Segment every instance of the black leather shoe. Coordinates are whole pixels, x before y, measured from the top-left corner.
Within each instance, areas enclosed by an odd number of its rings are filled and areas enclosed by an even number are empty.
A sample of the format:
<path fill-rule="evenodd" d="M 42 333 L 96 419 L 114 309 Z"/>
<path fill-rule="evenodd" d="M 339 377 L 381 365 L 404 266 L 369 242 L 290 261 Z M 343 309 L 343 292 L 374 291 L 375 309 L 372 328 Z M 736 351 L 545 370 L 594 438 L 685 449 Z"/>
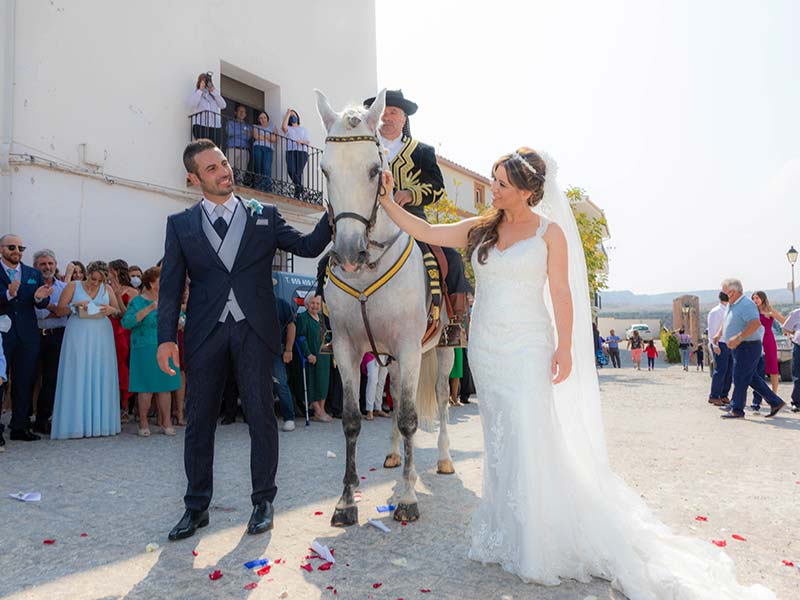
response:
<path fill-rule="evenodd" d="M 0 452 L 6 451 L 5 450 L 5 440 L 3 436 L 2 432 L 0 432 Z"/>
<path fill-rule="evenodd" d="M 169 533 L 168 538 L 173 541 L 187 538 L 193 536 L 197 529 L 207 526 L 209 522 L 208 510 L 200 511 L 191 510 L 187 509 L 179 522 Z"/>
<path fill-rule="evenodd" d="M 17 441 L 36 441 L 41 439 L 41 437 L 32 433 L 31 431 L 27 430 L 11 430 L 10 439 Z"/>
<path fill-rule="evenodd" d="M 273 528 L 273 507 L 271 502 L 266 501 L 253 506 L 253 511 L 248 524 L 247 533 L 252 535 L 266 532 Z"/>
<path fill-rule="evenodd" d="M 786 406 L 786 402 L 780 402 L 782 403 L 777 406 L 772 408 L 772 409 L 768 415 L 765 416 L 769 417 L 773 417 L 781 410 Z"/>
<path fill-rule="evenodd" d="M 223 425 L 227 425 L 235 423 L 237 417 L 233 416 L 226 415 L 222 418 L 221 423 Z"/>
<path fill-rule="evenodd" d="M 48 423 L 44 425 L 35 424 L 33 427 L 34 432 L 43 434 L 47 435 L 51 435 L 51 425 L 52 424 Z"/>

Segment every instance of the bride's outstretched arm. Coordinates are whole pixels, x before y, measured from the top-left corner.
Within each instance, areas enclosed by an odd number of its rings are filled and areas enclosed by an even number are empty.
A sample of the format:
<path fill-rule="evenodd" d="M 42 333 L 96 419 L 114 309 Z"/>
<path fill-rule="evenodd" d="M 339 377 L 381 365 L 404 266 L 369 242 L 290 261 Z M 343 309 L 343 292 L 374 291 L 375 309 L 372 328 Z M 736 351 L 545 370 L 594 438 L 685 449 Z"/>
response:
<path fill-rule="evenodd" d="M 449 224 L 431 224 L 413 215 L 394 202 L 392 195 L 392 190 L 394 185 L 393 178 L 390 172 L 386 171 L 383 176 L 383 188 L 386 192 L 379 197 L 382 206 L 392 220 L 403 230 L 417 240 L 439 246 L 458 248 L 466 246 L 469 232 L 476 224 L 478 218 L 471 218 Z"/>
<path fill-rule="evenodd" d="M 557 384 L 565 380 L 571 371 L 572 365 L 571 349 L 572 341 L 573 315 L 573 307 L 568 274 L 568 256 L 566 239 L 562 229 L 557 224 L 551 223 L 544 236 L 548 246 L 548 262 L 547 267 L 549 286 L 558 338 L 558 346 L 553 356 L 552 365 L 553 383 Z"/>

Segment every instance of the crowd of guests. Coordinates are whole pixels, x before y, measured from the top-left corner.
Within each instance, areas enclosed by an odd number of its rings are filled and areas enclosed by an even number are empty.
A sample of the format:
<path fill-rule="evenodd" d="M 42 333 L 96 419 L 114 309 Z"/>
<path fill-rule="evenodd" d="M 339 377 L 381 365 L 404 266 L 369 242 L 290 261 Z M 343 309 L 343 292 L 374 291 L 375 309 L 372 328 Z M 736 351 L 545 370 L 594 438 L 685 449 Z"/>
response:
<path fill-rule="evenodd" d="M 711 337 L 710 350 L 713 354 L 714 369 L 708 402 L 724 410 L 723 419 L 744 419 L 748 389 L 754 390 L 751 408 L 753 414 L 760 414 L 762 401 L 769 405 L 768 417 L 773 417 L 787 405 L 778 395 L 779 372 L 777 344 L 772 325 L 776 320 L 791 337 L 793 346 L 792 363 L 792 374 L 794 382 L 791 398 L 793 412 L 800 412 L 800 308 L 785 317 L 771 306 L 766 293 L 759 290 L 748 296 L 744 294 L 742 283 L 737 279 L 726 279 L 719 294 L 719 304 L 708 314 L 708 330 Z M 768 375 L 770 384 L 765 381 Z"/>
<path fill-rule="evenodd" d="M 232 165 L 236 184 L 241 185 L 245 183 L 245 174 L 253 174 L 252 187 L 265 192 L 272 192 L 273 174 L 273 158 L 276 151 L 283 151 L 286 171 L 294 187 L 294 196 L 299 199 L 304 192 L 303 174 L 308 162 L 310 139 L 307 129 L 302 125 L 299 113 L 290 108 L 285 111 L 279 130 L 272 124 L 268 113 L 264 110 L 252 111 L 252 118 L 248 120 L 249 108 L 238 103 L 233 118 L 223 120 L 222 111 L 227 108 L 227 103 L 213 82 L 213 75 L 209 72 L 199 74 L 189 100 L 189 114 L 192 124 L 193 139 L 210 139 L 225 152 Z"/>
<path fill-rule="evenodd" d="M 610 329 L 608 336 L 604 337 L 600 334 L 597 324 L 593 322 L 593 334 L 596 362 L 596 367 L 601 368 L 610 362 L 613 368 L 622 368 L 620 350 L 620 345 L 624 341 L 616 333 L 615 329 Z M 648 371 L 655 370 L 655 359 L 660 355 L 652 340 L 645 342 L 638 330 L 633 329 L 630 336 L 625 339 L 626 349 L 631 352 L 632 367 L 637 370 L 641 370 L 642 356 L 647 358 Z"/>

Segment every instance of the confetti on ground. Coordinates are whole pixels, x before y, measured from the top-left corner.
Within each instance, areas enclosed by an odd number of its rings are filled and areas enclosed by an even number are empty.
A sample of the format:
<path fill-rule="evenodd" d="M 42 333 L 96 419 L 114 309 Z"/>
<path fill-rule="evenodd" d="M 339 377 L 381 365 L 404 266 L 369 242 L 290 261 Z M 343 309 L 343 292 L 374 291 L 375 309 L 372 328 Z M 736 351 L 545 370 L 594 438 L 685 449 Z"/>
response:
<path fill-rule="evenodd" d="M 709 519 L 707 517 L 703 516 L 696 516 L 695 519 L 697 521 L 705 522 Z"/>
<path fill-rule="evenodd" d="M 257 559 L 244 563 L 244 567 L 248 569 L 252 569 L 257 567 L 261 567 L 269 564 L 269 558 L 262 558 L 261 559 Z"/>
<path fill-rule="evenodd" d="M 403 557 L 393 559 L 389 562 L 394 565 L 399 567 L 403 567 L 403 568 L 408 566 L 407 559 Z"/>
<path fill-rule="evenodd" d="M 361 476 L 360 479 L 362 480 L 366 480 L 366 477 L 365 476 Z"/>
<path fill-rule="evenodd" d="M 160 547 L 158 543 L 152 542 L 153 543 L 148 543 L 145 548 L 146 552 L 151 553 L 149 552 L 153 552 L 156 550 Z"/>
<path fill-rule="evenodd" d="M 430 593 L 431 591 L 431 589 L 425 588 L 421 588 L 420 591 L 422 593 Z"/>
<path fill-rule="evenodd" d="M 376 467 L 372 467 L 368 470 L 371 472 L 373 472 L 377 470 L 377 468 Z"/>
<path fill-rule="evenodd" d="M 300 565 L 300 568 L 305 570 L 309 572 L 311 572 L 313 571 L 313 567 L 309 564 L 305 563 L 307 564 Z"/>
<path fill-rule="evenodd" d="M 193 556 L 197 557 L 198 556 L 198 552 L 195 550 L 192 551 Z"/>
<path fill-rule="evenodd" d="M 208 576 L 210 580 L 215 581 L 223 577 L 223 573 L 219 570 L 215 570 L 208 575 Z"/>
<path fill-rule="evenodd" d="M 52 545 L 56 543 L 56 540 L 54 539 L 45 539 L 43 542 L 43 544 L 48 545 Z"/>
<path fill-rule="evenodd" d="M 329 450 L 327 452 L 327 458 L 332 458 L 330 459 L 336 458 L 336 454 L 333 452 Z"/>
<path fill-rule="evenodd" d="M 80 534 L 80 537 L 88 537 L 88 534 L 84 532 Z"/>
<path fill-rule="evenodd" d="M 377 589 L 381 587 L 382 587 L 383 584 L 381 583 L 373 583 L 372 587 L 374 588 L 372 589 Z"/>
<path fill-rule="evenodd" d="M 712 540 L 712 543 L 717 546 L 720 547 L 726 547 L 727 544 L 725 540 Z"/>
<path fill-rule="evenodd" d="M 257 571 L 256 574 L 259 576 L 263 576 L 270 573 L 271 567 L 270 565 L 267 565 Z"/>
<path fill-rule="evenodd" d="M 323 512 L 321 511 L 315 511 L 314 514 L 315 516 L 319 516 L 323 515 Z"/>
<path fill-rule="evenodd" d="M 382 522 L 377 520 L 369 519 L 368 524 L 384 532 L 385 533 L 390 533 L 391 530 L 383 523 Z"/>
<path fill-rule="evenodd" d="M 320 565 L 317 570 L 321 571 L 325 571 L 330 570 L 333 565 L 333 563 L 329 562 L 325 562 Z"/>
<path fill-rule="evenodd" d="M 791 561 L 786 560 L 782 560 L 782 564 L 785 566 L 789 567 L 793 567 L 794 565 L 795 564 Z"/>
<path fill-rule="evenodd" d="M 408 524 L 408 522 L 406 521 L 402 521 L 401 524 L 401 526 L 406 527 Z"/>
<path fill-rule="evenodd" d="M 256 588 L 258 585 L 258 583 L 256 582 L 252 582 L 243 586 L 243 589 L 247 590 L 251 590 Z"/>
<path fill-rule="evenodd" d="M 388 504 L 390 505 L 384 505 L 376 507 L 379 513 L 390 512 L 396 509 L 396 506 L 392 504 Z"/>
<path fill-rule="evenodd" d="M 741 541 L 746 541 L 746 538 L 743 537 L 737 534 L 733 534 L 731 537 L 736 540 Z"/>

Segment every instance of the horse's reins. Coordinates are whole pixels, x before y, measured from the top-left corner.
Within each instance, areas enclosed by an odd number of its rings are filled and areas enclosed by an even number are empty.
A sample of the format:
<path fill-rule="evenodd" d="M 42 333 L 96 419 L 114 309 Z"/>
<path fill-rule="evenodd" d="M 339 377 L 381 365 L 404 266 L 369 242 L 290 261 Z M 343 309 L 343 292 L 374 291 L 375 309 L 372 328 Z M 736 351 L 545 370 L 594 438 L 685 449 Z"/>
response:
<path fill-rule="evenodd" d="M 366 309 L 367 300 L 399 271 L 406 262 L 413 248 L 413 238 L 409 236 L 408 244 L 402 254 L 388 270 L 375 281 L 363 290 L 356 289 L 335 276 L 329 263 L 326 270 L 329 280 L 337 287 L 355 298 L 360 302 L 362 318 L 373 355 L 380 366 L 384 367 L 388 366 L 394 357 L 390 356 L 383 363 L 378 352 L 367 314 Z M 381 176 L 379 177 L 372 209 L 369 219 L 357 213 L 351 212 L 343 212 L 336 215 L 330 202 L 328 202 L 327 210 L 333 231 L 334 241 L 336 233 L 336 223 L 340 220 L 350 218 L 365 224 L 368 245 L 383 249 L 382 253 L 373 261 L 367 265 L 369 269 L 374 269 L 380 261 L 400 237 L 403 231 L 399 231 L 391 238 L 382 243 L 370 239 L 369 234 L 376 221 L 380 195 L 384 190 Z M 383 165 L 383 158 L 379 139 L 375 136 L 358 135 L 360 136 L 328 136 L 325 143 L 372 142 L 376 144 L 381 165 Z"/>

